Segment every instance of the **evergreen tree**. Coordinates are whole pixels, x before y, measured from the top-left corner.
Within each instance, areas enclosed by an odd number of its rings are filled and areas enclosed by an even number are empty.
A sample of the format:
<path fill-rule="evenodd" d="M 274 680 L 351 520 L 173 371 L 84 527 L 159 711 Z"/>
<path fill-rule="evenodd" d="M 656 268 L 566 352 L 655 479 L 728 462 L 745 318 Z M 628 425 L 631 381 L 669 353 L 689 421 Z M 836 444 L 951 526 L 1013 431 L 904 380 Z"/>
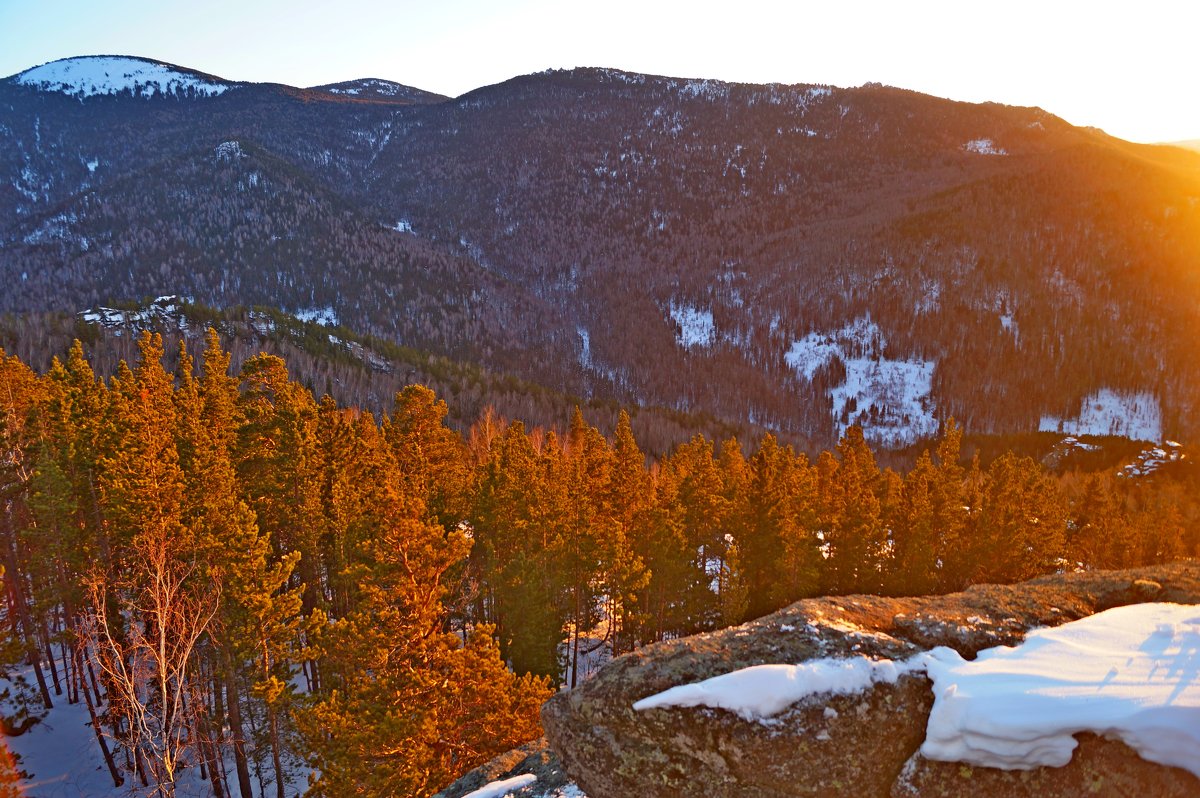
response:
<path fill-rule="evenodd" d="M 538 736 L 538 707 L 550 693 L 546 681 L 530 677 L 518 678 L 504 667 L 487 626 L 477 627 L 464 645 L 458 637 L 444 632 L 445 575 L 469 551 L 470 543 L 463 535 L 422 520 L 426 512 L 420 501 L 393 496 L 376 537 L 362 541 L 355 574 L 362 598 L 348 616 L 322 629 L 317 638 L 330 690 L 297 715 L 298 726 L 320 776 L 310 793 L 319 796 L 427 796 L 488 758 Z"/>

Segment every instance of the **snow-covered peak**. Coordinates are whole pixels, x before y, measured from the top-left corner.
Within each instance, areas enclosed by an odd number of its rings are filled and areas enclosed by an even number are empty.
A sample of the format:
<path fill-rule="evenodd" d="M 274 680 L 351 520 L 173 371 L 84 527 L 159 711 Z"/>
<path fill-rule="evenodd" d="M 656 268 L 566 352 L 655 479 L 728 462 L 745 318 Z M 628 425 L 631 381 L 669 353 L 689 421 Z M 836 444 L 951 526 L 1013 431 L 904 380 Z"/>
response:
<path fill-rule="evenodd" d="M 47 91 L 60 92 L 81 98 L 130 92 L 136 96 L 175 95 L 216 96 L 231 88 L 233 84 L 194 71 L 147 59 L 125 56 L 83 56 L 59 60 L 31 68 L 15 76 L 15 82 Z"/>

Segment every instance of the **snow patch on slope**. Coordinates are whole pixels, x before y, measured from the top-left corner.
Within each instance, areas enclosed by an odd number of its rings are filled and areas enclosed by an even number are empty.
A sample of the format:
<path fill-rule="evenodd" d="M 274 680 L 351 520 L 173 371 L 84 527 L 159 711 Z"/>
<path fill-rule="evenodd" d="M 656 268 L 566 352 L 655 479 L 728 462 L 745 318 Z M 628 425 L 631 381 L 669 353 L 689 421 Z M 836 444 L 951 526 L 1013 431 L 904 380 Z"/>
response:
<path fill-rule="evenodd" d="M 1161 409 L 1157 398 L 1149 392 L 1124 393 L 1104 388 L 1084 398 L 1079 415 L 1073 419 L 1062 419 L 1049 415 L 1042 416 L 1039 425 L 1039 431 L 1061 432 L 1073 435 L 1122 436 L 1136 440 L 1158 441 L 1162 440 L 1162 422 Z"/>
<path fill-rule="evenodd" d="M 921 752 L 926 758 L 997 768 L 1023 770 L 1067 765 L 1077 744 L 1073 735 L 1087 731 L 1120 739 L 1149 761 L 1184 768 L 1200 777 L 1200 668 L 1195 659 L 1200 646 L 1200 606 L 1154 603 L 1120 607 L 1054 628 L 1033 630 L 1017 647 L 999 646 L 982 651 L 970 662 L 949 647 L 939 647 L 899 662 L 862 657 L 817 659 L 796 665 L 758 665 L 664 691 L 634 703 L 634 710 L 700 706 L 726 709 L 750 720 L 765 720 L 814 695 L 860 693 L 882 682 L 894 682 L 903 674 L 925 672 L 933 683 L 935 699 Z"/>
<path fill-rule="evenodd" d="M 85 56 L 60 60 L 29 69 L 17 75 L 15 79 L 17 83 L 82 98 L 100 95 L 112 95 L 127 91 L 139 96 L 191 94 L 208 97 L 219 95 L 230 88 L 230 84 L 216 81 L 163 64 L 137 58 L 118 56 Z"/>
<path fill-rule="evenodd" d="M 669 307 L 669 314 L 676 327 L 676 337 L 680 346 L 686 348 L 710 346 L 715 341 L 716 335 L 715 323 L 712 311 L 695 307 L 690 305 L 678 304 L 672 301 Z"/>
<path fill-rule="evenodd" d="M 911 358 L 902 360 L 885 357 L 886 340 L 879 327 L 864 316 L 831 333 L 814 332 L 795 342 L 785 355 L 785 360 L 800 376 L 811 382 L 819 369 L 840 358 L 845 367 L 845 380 L 830 391 L 836 436 L 841 437 L 849 426 L 856 424 L 862 427 L 866 439 L 881 446 L 895 448 L 936 435 L 938 427 L 931 395 L 936 361 Z"/>
<path fill-rule="evenodd" d="M 1007 155 L 1006 150 L 997 146 L 993 140 L 989 138 L 980 138 L 966 142 L 963 148 L 968 152 L 985 155 L 996 155 L 1000 156 Z"/>

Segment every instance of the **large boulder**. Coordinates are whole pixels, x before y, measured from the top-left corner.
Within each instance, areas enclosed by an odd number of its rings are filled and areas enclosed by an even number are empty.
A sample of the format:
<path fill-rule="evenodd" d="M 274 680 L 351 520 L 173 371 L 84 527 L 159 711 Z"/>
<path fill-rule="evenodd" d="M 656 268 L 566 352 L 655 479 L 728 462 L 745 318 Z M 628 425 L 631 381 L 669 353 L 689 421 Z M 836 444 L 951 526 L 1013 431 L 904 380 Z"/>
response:
<path fill-rule="evenodd" d="M 1118 742 L 1089 738 L 1067 768 L 1014 772 L 925 761 L 918 755 L 933 699 L 929 679 L 917 672 L 852 695 L 815 695 L 766 720 L 749 720 L 721 709 L 673 707 L 634 711 L 635 701 L 671 688 L 753 665 L 859 655 L 900 660 L 942 644 L 969 658 L 988 646 L 1019 644 L 1030 628 L 1059 625 L 1117 606 L 1152 601 L 1200 604 L 1200 562 L 1190 561 L 1139 570 L 1051 576 L 1012 586 L 977 586 L 958 594 L 916 598 L 887 598 L 862 595 L 805 600 L 742 626 L 649 646 L 615 660 L 579 688 L 553 696 L 541 713 L 547 737 L 568 774 L 592 798 L 704 796 L 739 798 L 799 796 L 906 796 L 982 794 L 1019 795 L 1125 795 L 1133 783 L 1146 795 L 1200 795 L 1200 780 L 1186 772 L 1149 763 Z M 1108 778 L 1105 761 L 1119 763 Z"/>

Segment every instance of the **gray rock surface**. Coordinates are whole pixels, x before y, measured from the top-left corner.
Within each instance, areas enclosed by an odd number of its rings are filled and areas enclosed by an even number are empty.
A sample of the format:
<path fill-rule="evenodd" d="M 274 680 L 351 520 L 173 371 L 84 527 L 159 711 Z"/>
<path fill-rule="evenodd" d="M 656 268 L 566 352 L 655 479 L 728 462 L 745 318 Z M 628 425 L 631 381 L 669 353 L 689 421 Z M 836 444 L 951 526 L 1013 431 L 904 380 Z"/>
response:
<path fill-rule="evenodd" d="M 496 757 L 468 773 L 438 793 L 432 798 L 460 798 L 490 783 L 520 775 L 533 774 L 538 778 L 535 784 L 518 793 L 514 798 L 579 798 L 583 795 L 572 788 L 557 756 L 549 749 L 545 737 Z"/>
<path fill-rule="evenodd" d="M 1060 625 L 1115 606 L 1152 601 L 1200 604 L 1200 562 L 1189 561 L 1145 569 L 1051 576 L 1012 586 L 978 586 L 954 595 L 914 598 L 851 596 L 805 600 L 743 626 L 649 646 L 617 659 L 577 689 L 556 695 L 543 707 L 543 721 L 550 747 L 558 754 L 567 773 L 591 798 L 704 796 L 740 798 L 807 796 L 1079 795 L 1127 795 L 1133 784 L 1144 795 L 1200 795 L 1200 781 L 1187 772 L 1149 763 L 1118 742 L 1087 736 L 1071 766 L 1016 772 L 929 762 L 918 756 L 933 696 L 925 675 L 906 675 L 894 684 L 883 683 L 855 696 L 812 695 L 766 722 L 747 721 L 728 711 L 705 708 L 668 708 L 634 712 L 633 702 L 669 688 L 761 663 L 796 663 L 819 657 L 863 655 L 900 659 L 942 644 L 969 658 L 985 647 L 1017 644 L 1032 627 Z"/>

